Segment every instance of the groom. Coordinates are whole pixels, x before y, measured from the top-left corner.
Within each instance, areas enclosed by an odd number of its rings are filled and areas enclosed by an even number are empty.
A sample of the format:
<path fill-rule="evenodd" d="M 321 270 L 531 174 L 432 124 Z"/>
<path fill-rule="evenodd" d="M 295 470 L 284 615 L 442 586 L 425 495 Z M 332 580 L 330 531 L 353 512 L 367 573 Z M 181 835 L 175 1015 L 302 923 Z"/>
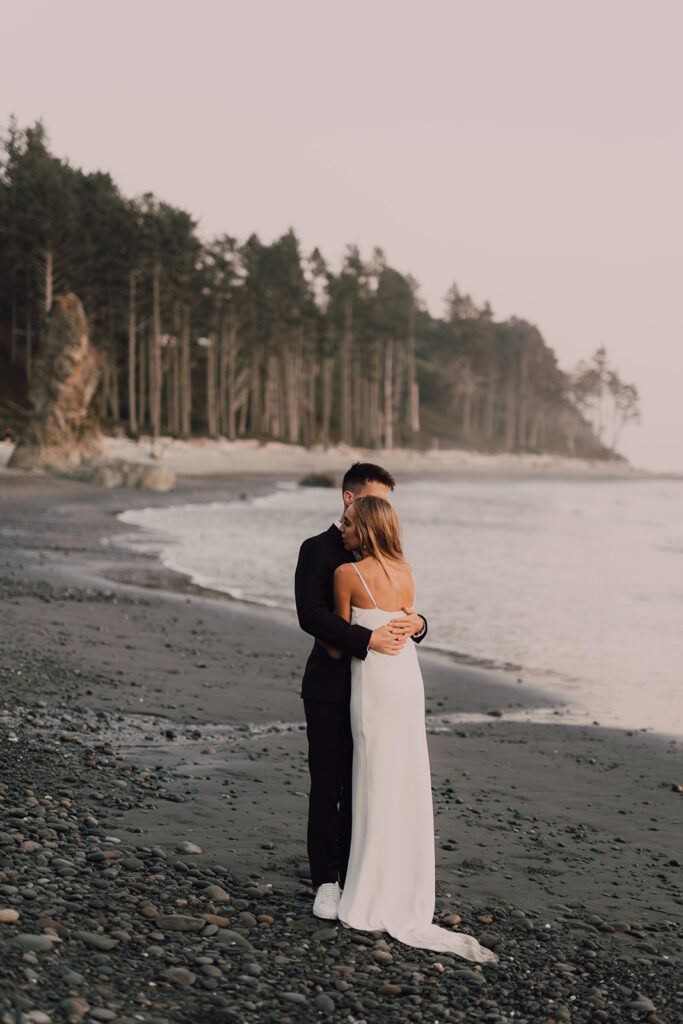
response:
<path fill-rule="evenodd" d="M 346 872 L 351 840 L 351 774 L 353 749 L 350 721 L 351 657 L 365 658 L 369 650 L 396 656 L 410 635 L 418 643 L 427 632 L 426 621 L 410 609 L 405 616 L 372 631 L 360 625 L 353 625 L 334 614 L 333 576 L 336 569 L 342 563 L 353 561 L 354 555 L 344 548 L 340 531 L 341 519 L 326 531 L 305 541 L 301 546 L 295 576 L 295 597 L 300 627 L 316 639 L 305 668 L 302 685 L 309 749 L 310 792 L 307 843 L 312 881 L 317 891 L 313 911 L 317 917 L 336 920 L 338 903 Z M 396 484 L 393 476 L 383 468 L 370 463 L 356 463 L 347 472 L 342 480 L 343 514 L 357 497 L 371 496 L 387 499 Z M 325 644 L 341 649 L 345 656 L 337 660 L 328 655 Z"/>

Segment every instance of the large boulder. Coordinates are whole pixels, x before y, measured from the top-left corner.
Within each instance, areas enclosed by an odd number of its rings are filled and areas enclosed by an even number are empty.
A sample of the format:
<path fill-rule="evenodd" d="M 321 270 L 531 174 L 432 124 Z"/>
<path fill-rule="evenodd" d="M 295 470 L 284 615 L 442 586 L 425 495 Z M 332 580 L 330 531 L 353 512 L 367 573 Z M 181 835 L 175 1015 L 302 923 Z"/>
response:
<path fill-rule="evenodd" d="M 84 459 L 100 455 L 103 449 L 97 416 L 92 406 L 100 375 L 97 356 L 89 340 L 86 316 L 77 295 L 55 296 L 50 314 L 46 349 L 43 357 L 35 366 L 29 394 L 32 406 L 31 416 L 10 460 L 9 466 L 26 469 L 39 468 L 64 470 L 79 465 Z"/>
<path fill-rule="evenodd" d="M 122 460 L 109 460 L 98 458 L 90 458 L 85 460 L 77 467 L 62 471 L 60 475 L 108 489 L 119 488 L 130 488 L 165 492 L 175 489 L 175 473 L 167 467 L 160 465 L 150 465 Z"/>

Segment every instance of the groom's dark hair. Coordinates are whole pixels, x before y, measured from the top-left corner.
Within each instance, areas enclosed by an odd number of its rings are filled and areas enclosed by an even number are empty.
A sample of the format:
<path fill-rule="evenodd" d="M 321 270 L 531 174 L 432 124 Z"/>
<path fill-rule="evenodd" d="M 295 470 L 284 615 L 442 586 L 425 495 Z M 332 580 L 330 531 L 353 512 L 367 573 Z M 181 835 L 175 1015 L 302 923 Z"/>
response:
<path fill-rule="evenodd" d="M 396 485 L 394 477 L 386 469 L 374 464 L 357 462 L 351 466 L 344 476 L 342 483 L 342 491 L 350 491 L 356 494 L 368 483 L 375 482 L 385 485 L 392 491 Z"/>

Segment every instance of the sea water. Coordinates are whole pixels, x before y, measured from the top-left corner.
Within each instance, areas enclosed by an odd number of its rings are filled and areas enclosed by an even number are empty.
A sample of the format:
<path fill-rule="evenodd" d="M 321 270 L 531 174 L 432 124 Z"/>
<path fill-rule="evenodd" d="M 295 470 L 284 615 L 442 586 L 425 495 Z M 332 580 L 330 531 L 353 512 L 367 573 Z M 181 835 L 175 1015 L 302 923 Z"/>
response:
<path fill-rule="evenodd" d="M 683 480 L 503 479 L 459 477 L 417 480 L 399 485 L 392 498 L 402 519 L 405 549 L 417 583 L 416 607 L 429 619 L 428 645 L 457 652 L 483 662 L 515 667 L 511 680 L 539 681 L 570 704 L 578 719 L 683 736 Z M 342 510 L 338 491 L 282 484 L 270 495 L 229 503 L 195 504 L 127 511 L 119 519 L 143 530 L 126 536 L 123 542 L 157 553 L 167 567 L 186 574 L 199 585 L 226 592 L 235 598 L 293 610 L 293 575 L 301 540 L 326 529 Z"/>

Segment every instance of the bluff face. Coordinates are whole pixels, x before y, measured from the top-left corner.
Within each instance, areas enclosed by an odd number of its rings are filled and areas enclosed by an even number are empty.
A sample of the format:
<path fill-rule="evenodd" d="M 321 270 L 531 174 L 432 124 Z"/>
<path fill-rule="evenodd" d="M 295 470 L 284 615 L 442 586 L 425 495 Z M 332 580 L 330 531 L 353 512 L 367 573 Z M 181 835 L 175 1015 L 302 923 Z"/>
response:
<path fill-rule="evenodd" d="M 64 470 L 78 466 L 85 459 L 101 455 L 102 443 L 97 416 L 91 404 L 99 382 L 100 373 L 97 355 L 89 340 L 86 316 L 81 303 L 75 294 L 54 297 L 50 315 L 47 342 L 44 356 L 36 365 L 29 393 L 32 409 L 29 421 L 9 462 L 12 467 L 26 469 L 38 468 Z"/>

